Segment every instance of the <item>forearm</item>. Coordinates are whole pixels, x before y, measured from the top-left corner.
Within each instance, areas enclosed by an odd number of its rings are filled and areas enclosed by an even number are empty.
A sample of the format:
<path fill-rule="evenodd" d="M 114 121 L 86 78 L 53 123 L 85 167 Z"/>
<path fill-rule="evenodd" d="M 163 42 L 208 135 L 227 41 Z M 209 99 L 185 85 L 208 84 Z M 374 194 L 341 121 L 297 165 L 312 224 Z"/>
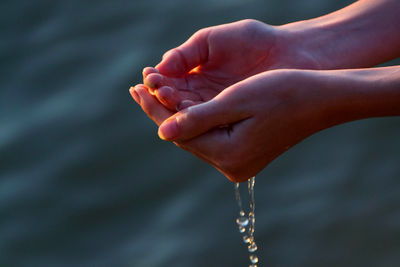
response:
<path fill-rule="evenodd" d="M 321 71 L 316 80 L 321 93 L 317 94 L 314 100 L 320 110 L 313 110 L 317 123 L 321 130 L 336 125 L 350 121 L 375 117 L 396 116 L 400 116 L 400 66 L 391 67 L 353 70 L 343 70 Z"/>
<path fill-rule="evenodd" d="M 286 43 L 290 43 L 293 46 L 301 49 L 306 53 L 312 53 L 314 58 L 318 61 L 320 69 L 332 69 L 355 68 L 370 67 L 382 63 L 400 56 L 400 0 L 360 0 L 353 4 L 340 10 L 318 18 L 288 24 L 279 27 L 283 33 L 281 37 Z"/>

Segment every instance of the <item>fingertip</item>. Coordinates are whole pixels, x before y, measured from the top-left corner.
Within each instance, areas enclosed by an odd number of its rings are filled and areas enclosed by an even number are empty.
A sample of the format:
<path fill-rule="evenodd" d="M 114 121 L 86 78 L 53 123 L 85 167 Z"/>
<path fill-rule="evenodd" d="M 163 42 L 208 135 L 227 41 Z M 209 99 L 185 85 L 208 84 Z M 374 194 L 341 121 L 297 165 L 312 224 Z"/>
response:
<path fill-rule="evenodd" d="M 179 111 L 189 107 L 195 105 L 195 102 L 190 100 L 183 100 L 183 101 L 179 103 L 176 107 L 176 110 Z"/>
<path fill-rule="evenodd" d="M 170 110 L 173 111 L 175 111 L 175 107 L 173 99 L 174 89 L 168 86 L 164 86 L 160 88 L 156 91 L 156 93 L 157 99 L 166 107 Z"/>
<path fill-rule="evenodd" d="M 154 73 L 159 73 L 158 69 L 157 69 L 153 67 L 145 67 L 142 72 L 143 78 L 145 79 L 149 74 Z"/>
<path fill-rule="evenodd" d="M 158 134 L 161 139 L 164 140 L 170 141 L 177 138 L 179 134 L 179 130 L 177 122 L 175 118 L 173 118 L 165 121 L 161 124 L 158 130 Z"/>
<path fill-rule="evenodd" d="M 168 76 L 177 77 L 184 75 L 186 73 L 186 69 L 182 60 L 181 56 L 179 56 L 179 53 L 174 50 L 169 51 L 163 55 L 162 61 L 155 67 L 160 73 Z"/>
<path fill-rule="evenodd" d="M 168 56 L 167 55 L 171 53 L 174 49 L 171 49 L 169 50 L 162 55 L 162 59 L 164 59 Z"/>
<path fill-rule="evenodd" d="M 134 91 L 137 93 L 141 100 L 142 99 L 143 99 L 145 93 L 146 95 L 147 91 L 146 86 L 142 84 L 139 84 L 134 87 Z"/>
<path fill-rule="evenodd" d="M 161 74 L 157 73 L 152 73 L 148 75 L 144 80 L 145 85 L 146 85 L 151 89 L 156 89 L 161 86 L 162 86 L 163 78 L 163 77 Z"/>
<path fill-rule="evenodd" d="M 177 105 L 181 100 L 178 93 L 174 88 L 167 86 L 163 86 L 157 90 L 157 97 L 162 104 L 172 111 L 176 111 L 177 109 Z"/>
<path fill-rule="evenodd" d="M 171 97 L 173 93 L 173 89 L 171 87 L 167 86 L 164 86 L 160 87 L 157 91 L 157 96 L 162 99 L 166 100 L 170 97 Z"/>
<path fill-rule="evenodd" d="M 158 125 L 159 125 L 166 119 L 172 115 L 173 115 L 173 113 L 167 109 L 152 96 L 146 86 L 142 84 L 135 86 L 135 90 L 138 94 L 140 98 L 140 105 L 145 113 Z"/>
<path fill-rule="evenodd" d="M 140 101 L 141 103 L 140 97 L 136 91 L 135 92 L 135 87 L 130 87 L 129 91 L 132 97 L 135 101 L 137 103 L 140 105 Z"/>

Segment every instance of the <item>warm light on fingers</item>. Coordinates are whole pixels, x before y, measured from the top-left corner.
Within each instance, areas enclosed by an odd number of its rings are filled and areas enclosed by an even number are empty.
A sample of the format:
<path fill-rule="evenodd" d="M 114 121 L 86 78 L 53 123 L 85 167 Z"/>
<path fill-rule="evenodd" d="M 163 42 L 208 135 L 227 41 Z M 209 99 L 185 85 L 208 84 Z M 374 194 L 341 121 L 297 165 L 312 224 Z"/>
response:
<path fill-rule="evenodd" d="M 188 72 L 190 74 L 195 74 L 200 73 L 200 66 L 201 65 L 197 66 Z"/>

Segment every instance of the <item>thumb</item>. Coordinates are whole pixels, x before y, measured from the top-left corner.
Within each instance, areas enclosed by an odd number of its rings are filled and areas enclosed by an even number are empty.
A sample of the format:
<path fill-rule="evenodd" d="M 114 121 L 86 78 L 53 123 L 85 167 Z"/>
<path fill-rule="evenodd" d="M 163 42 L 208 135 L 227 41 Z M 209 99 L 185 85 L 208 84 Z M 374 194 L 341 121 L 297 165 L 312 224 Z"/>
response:
<path fill-rule="evenodd" d="M 182 141 L 194 138 L 195 137 L 215 128 L 240 121 L 249 117 L 248 112 L 242 110 L 227 100 L 213 99 L 207 102 L 189 107 L 177 113 L 169 118 L 160 125 L 158 132 L 159 137 L 164 140 L 173 141 Z"/>
<path fill-rule="evenodd" d="M 177 77 L 181 76 L 189 72 L 196 67 L 206 62 L 208 58 L 208 44 L 207 40 L 208 38 L 209 30 L 203 29 L 197 32 L 193 35 L 184 43 L 180 46 L 176 48 L 170 50 L 163 55 L 163 59 L 156 67 L 160 72 L 160 73 L 168 76 Z"/>

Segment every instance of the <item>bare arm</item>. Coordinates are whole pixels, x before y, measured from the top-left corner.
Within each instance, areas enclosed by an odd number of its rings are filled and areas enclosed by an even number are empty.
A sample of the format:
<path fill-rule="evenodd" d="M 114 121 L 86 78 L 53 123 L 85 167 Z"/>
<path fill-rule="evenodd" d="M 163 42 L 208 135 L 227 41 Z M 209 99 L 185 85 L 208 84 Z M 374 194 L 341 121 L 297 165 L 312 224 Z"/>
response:
<path fill-rule="evenodd" d="M 280 35 L 282 39 L 281 42 L 286 44 L 289 43 L 292 47 L 297 49 L 301 48 L 304 54 L 311 54 L 320 65 L 320 69 L 358 68 L 363 67 L 369 67 L 400 57 L 400 1 L 396 0 L 361 0 L 342 9 L 324 16 L 313 19 L 292 23 L 278 27 L 285 33 Z"/>
<path fill-rule="evenodd" d="M 148 84 L 153 84 L 155 92 L 151 93 L 146 85 L 138 85 L 130 90 L 133 97 L 153 121 L 160 125 L 159 134 L 161 138 L 171 141 L 211 164 L 233 181 L 243 181 L 256 174 L 270 162 L 291 147 L 318 131 L 346 122 L 365 118 L 400 115 L 400 66 L 368 69 L 346 69 L 370 67 L 400 56 L 400 0 L 361 0 L 343 9 L 318 18 L 275 27 L 252 21 L 246 21 L 202 30 L 183 45 L 165 57 L 156 69 L 152 68 L 144 73 Z M 175 106 L 188 100 L 192 106 L 176 113 Z M 218 53 L 202 53 L 209 56 L 201 57 L 197 45 Z M 252 52 L 253 57 L 235 56 L 240 52 L 245 56 Z M 263 59 L 254 66 L 254 58 Z M 198 65 L 194 74 L 189 70 Z M 227 43 L 231 49 L 226 53 Z M 194 97 L 188 93 L 196 93 Z"/>

